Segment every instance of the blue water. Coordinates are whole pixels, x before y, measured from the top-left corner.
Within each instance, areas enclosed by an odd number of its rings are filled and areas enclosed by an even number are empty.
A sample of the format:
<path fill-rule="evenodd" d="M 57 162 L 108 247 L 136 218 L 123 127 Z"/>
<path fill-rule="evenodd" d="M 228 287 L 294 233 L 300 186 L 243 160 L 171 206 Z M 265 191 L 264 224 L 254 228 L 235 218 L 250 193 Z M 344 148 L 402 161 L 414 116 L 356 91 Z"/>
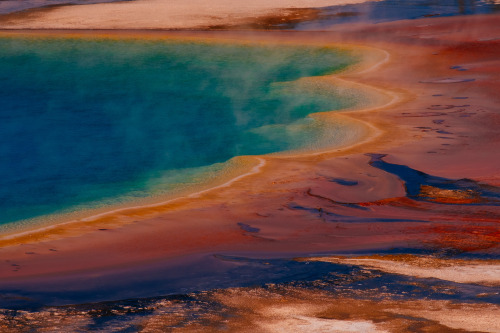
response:
<path fill-rule="evenodd" d="M 222 163 L 238 155 L 261 154 L 305 147 L 324 135 L 313 120 L 305 118 L 309 113 L 351 107 L 356 101 L 338 96 L 305 81 L 293 81 L 303 77 L 331 73 L 344 68 L 355 60 L 350 53 L 319 47 L 259 46 L 135 40 L 75 39 L 0 38 L 0 224 L 51 214 L 111 204 L 146 197 L 159 187 L 164 191 L 195 181 L 203 171 L 213 173 L 223 168 Z"/>
<path fill-rule="evenodd" d="M 294 27 L 295 30 L 328 30 L 333 28 L 336 24 L 353 23 L 378 23 L 411 19 L 417 19 L 429 17 L 438 17 L 468 15 L 486 14 L 500 11 L 500 4 L 498 1 L 488 0 L 409 0 L 402 1 L 398 0 L 380 0 L 378 1 L 368 1 L 360 3 L 323 7 L 320 16 L 312 20 L 298 23 Z"/>

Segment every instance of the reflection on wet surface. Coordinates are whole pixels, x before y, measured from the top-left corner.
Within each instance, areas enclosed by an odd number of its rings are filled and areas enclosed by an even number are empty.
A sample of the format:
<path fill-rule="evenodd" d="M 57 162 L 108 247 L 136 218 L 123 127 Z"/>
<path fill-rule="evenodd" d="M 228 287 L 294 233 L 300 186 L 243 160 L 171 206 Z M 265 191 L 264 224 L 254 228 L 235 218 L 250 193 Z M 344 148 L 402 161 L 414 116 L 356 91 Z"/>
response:
<path fill-rule="evenodd" d="M 350 23 L 377 23 L 408 19 L 462 15 L 483 14 L 500 11 L 500 2 L 492 0 L 436 0 L 432 1 L 420 0 L 405 1 L 391 0 L 383 0 L 379 1 L 369 1 L 362 3 L 318 8 L 292 8 L 283 10 L 283 15 L 271 15 L 255 18 L 250 22 L 234 26 L 226 25 L 211 25 L 208 29 L 225 29 L 229 28 L 260 29 L 325 30 L 337 24 Z M 133 0 L 27 0 L 23 1 L 13 0 L 1 0 L 0 5 L 0 15 L 19 12 L 44 7 L 49 7 L 65 5 L 75 5 L 122 1 L 135 1 Z"/>
<path fill-rule="evenodd" d="M 63 328 L 69 331 L 159 331 L 163 330 L 196 331 L 241 329 L 261 325 L 263 331 L 276 331 L 278 321 L 292 333 L 304 325 L 309 328 L 348 327 L 356 332 L 373 331 L 399 332 L 416 331 L 453 332 L 453 318 L 467 311 L 494 313 L 500 303 L 497 280 L 473 279 L 496 274 L 499 265 L 494 253 L 487 249 L 497 246 L 500 236 L 497 209 L 500 195 L 497 187 L 466 179 L 449 179 L 428 174 L 404 165 L 387 162 L 389 156 L 374 153 L 365 161 L 374 169 L 398 177 L 405 195 L 364 202 L 341 202 L 328 197 L 328 192 L 317 193 L 317 188 L 308 188 L 283 207 L 285 211 L 302 215 L 306 223 L 323 223 L 336 228 L 329 241 L 334 242 L 340 237 L 358 237 L 348 230 L 352 225 L 366 225 L 367 235 L 380 228 L 377 236 L 393 229 L 397 233 L 414 232 L 429 236 L 421 248 L 400 248 L 387 251 L 387 256 L 379 247 L 370 252 L 302 253 L 300 259 L 294 259 L 298 255 L 268 258 L 225 253 L 206 255 L 190 261 L 183 258 L 178 266 L 162 263 L 129 272 L 100 273 L 100 280 L 86 280 L 84 276 L 38 283 L 33 285 L 5 286 L 0 293 L 0 328 L 5 332 L 15 331 Z M 281 242 L 271 237 L 265 223 L 243 219 L 235 225 L 246 235 L 267 242 Z M 321 174 L 320 181 L 347 189 L 364 186 L 362 179 L 346 179 Z M 462 224 L 450 221 L 451 214 L 478 222 Z M 455 271 L 470 279 L 461 280 L 454 277 Z M 493 314 L 485 319 L 496 323 Z M 357 308 L 345 310 L 346 303 Z M 250 303 L 239 302 L 247 297 Z M 258 215 L 259 220 L 270 215 Z M 408 211 L 415 213 L 408 219 Z M 380 225 L 395 226 L 386 229 Z M 81 289 L 87 283 L 89 289 Z M 104 302 L 98 300 L 118 300 Z"/>
<path fill-rule="evenodd" d="M 394 238 L 413 233 L 419 235 L 421 243 L 410 243 L 407 248 L 384 249 L 383 241 L 371 250 L 337 252 L 303 251 L 292 255 L 275 252 L 273 257 L 235 253 L 210 253 L 176 266 L 160 263 L 155 266 L 112 274 L 101 271 L 101 286 L 91 279 L 66 279 L 67 286 L 54 281 L 31 288 L 7 288 L 0 290 L 0 332 L 44 331 L 85 332 L 211 332 L 215 331 L 242 332 L 337 332 L 341 330 L 352 332 L 499 332 L 500 295 L 498 283 L 499 206 L 500 189 L 471 179 L 451 179 L 423 172 L 410 165 L 391 163 L 391 155 L 369 154 L 363 162 L 371 170 L 344 178 L 323 167 L 319 179 L 293 191 L 274 206 L 257 205 L 251 217 L 238 216 L 233 222 L 235 229 L 257 242 L 255 247 L 289 241 L 315 242 L 335 246 L 344 240 L 361 242 L 379 237 Z M 436 116 L 431 126 L 414 127 L 418 131 L 441 135 L 439 144 L 448 147 L 458 141 L 457 129 L 445 130 L 448 112 L 461 112 L 461 117 L 473 115 L 465 109 L 468 105 L 450 105 L 450 100 L 433 103 L 421 113 L 401 113 L 401 117 L 417 117 Z M 422 5 L 402 14 L 405 4 L 398 3 L 397 12 L 410 18 L 423 16 L 469 14 L 497 8 L 497 4 L 475 1 L 440 1 L 430 4 L 414 0 Z M 343 199 L 335 195 L 338 188 L 345 192 L 368 188 L 367 179 L 376 177 L 375 173 L 399 179 L 400 192 L 387 191 L 388 195 L 365 200 Z M 299 24 L 298 28 L 312 28 L 318 23 L 346 22 L 371 19 L 368 12 L 360 12 L 361 6 L 345 6 L 341 9 L 332 7 L 331 17 L 321 21 Z M 383 1 L 363 6 L 387 10 L 387 20 L 394 2 Z M 456 83 L 456 79 L 440 79 L 421 84 Z M 71 284 L 88 285 L 88 289 L 72 291 Z M 9 262 L 9 269 L 18 270 L 24 268 L 15 262 Z M 452 99 L 465 99 L 460 93 Z M 288 218 L 300 219 L 300 224 Z M 61 289 L 54 293 L 54 285 Z"/>
<path fill-rule="evenodd" d="M 433 176 L 411 168 L 407 166 L 389 163 L 383 160 L 384 154 L 368 154 L 371 158 L 369 164 L 372 166 L 397 176 L 404 182 L 407 197 L 415 200 L 430 201 L 439 203 L 456 204 L 470 204 L 493 205 L 498 206 L 500 203 L 500 188 L 468 179 L 460 179 L 456 180 Z"/>
<path fill-rule="evenodd" d="M 313 258 L 291 259 L 256 259 L 240 257 L 218 256 L 219 260 L 235 262 L 242 266 L 250 266 L 255 278 L 251 287 L 222 289 L 169 296 L 64 306 L 43 306 L 20 310 L 0 310 L 0 327 L 3 332 L 49 329 L 57 328 L 75 332 L 86 331 L 155 332 L 167 330 L 191 331 L 234 330 L 248 329 L 257 325 L 262 327 L 261 331 L 276 331 L 274 324 L 289 326 L 291 333 L 302 326 L 292 321 L 287 324 L 283 321 L 299 319 L 303 326 L 305 319 L 309 326 L 301 327 L 312 329 L 321 322 L 325 328 L 357 327 L 356 332 L 364 332 L 368 329 L 383 329 L 390 332 L 407 332 L 409 327 L 420 327 L 414 332 L 423 332 L 433 327 L 433 332 L 442 332 L 450 328 L 438 322 L 446 322 L 446 313 L 450 316 L 465 311 L 481 312 L 491 321 L 500 303 L 498 288 L 475 284 L 459 283 L 437 279 L 392 274 L 376 269 L 356 265 L 317 261 Z M 404 323 L 399 322 L 404 314 Z"/>
<path fill-rule="evenodd" d="M 500 3 L 488 0 L 481 1 L 471 0 L 439 0 L 435 1 L 417 0 L 408 1 L 388 0 L 381 1 L 370 1 L 360 4 L 326 7 L 318 18 L 314 20 L 303 22 L 294 27 L 298 30 L 315 30 L 326 29 L 337 24 L 348 23 L 377 23 L 408 19 L 462 15 L 482 14 L 500 11 Z"/>

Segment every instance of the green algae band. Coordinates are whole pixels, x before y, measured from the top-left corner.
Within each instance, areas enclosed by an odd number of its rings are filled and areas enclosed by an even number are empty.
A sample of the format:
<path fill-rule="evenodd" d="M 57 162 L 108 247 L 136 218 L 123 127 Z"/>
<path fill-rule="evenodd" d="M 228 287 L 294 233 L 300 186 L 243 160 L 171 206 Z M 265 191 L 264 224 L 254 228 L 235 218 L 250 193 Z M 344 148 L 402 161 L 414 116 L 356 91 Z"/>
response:
<path fill-rule="evenodd" d="M 326 135 L 325 129 L 306 116 L 311 113 L 352 107 L 355 101 L 321 89 L 298 78 L 328 74 L 342 69 L 355 61 L 350 53 L 329 48 L 267 45 L 249 45 L 179 41 L 7 37 L 0 39 L 0 194 L 1 224 L 80 209 L 125 202 L 151 195 L 154 188 L 166 191 L 199 178 L 201 172 L 217 172 L 219 164 L 239 155 L 262 154 L 308 147 Z M 338 131 L 334 138 L 341 138 L 342 126 L 332 126 L 328 131 Z"/>

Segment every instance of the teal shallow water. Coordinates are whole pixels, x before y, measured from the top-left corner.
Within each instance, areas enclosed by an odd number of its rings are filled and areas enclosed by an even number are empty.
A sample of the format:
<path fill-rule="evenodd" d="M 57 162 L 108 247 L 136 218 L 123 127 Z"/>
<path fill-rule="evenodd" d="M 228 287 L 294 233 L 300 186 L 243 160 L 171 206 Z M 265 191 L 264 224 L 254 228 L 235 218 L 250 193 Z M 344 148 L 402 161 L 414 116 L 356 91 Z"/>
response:
<path fill-rule="evenodd" d="M 343 126 L 333 126 L 326 129 L 306 116 L 311 113 L 353 107 L 357 101 L 297 79 L 304 77 L 323 75 L 343 69 L 356 61 L 352 54 L 329 48 L 298 46 L 246 45 L 194 42 L 91 39 L 37 38 L 0 38 L 0 196 L 0 224 L 34 218 L 45 215 L 116 204 L 167 192 L 217 174 L 232 157 L 307 148 L 323 140 L 323 145 L 332 145 L 342 138 Z"/>

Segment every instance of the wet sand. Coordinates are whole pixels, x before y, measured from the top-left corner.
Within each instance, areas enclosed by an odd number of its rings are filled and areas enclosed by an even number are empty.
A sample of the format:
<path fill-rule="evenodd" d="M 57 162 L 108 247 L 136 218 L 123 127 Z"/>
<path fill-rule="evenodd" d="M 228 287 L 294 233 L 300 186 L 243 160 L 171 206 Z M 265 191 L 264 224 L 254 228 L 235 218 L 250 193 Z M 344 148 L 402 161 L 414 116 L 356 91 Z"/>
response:
<path fill-rule="evenodd" d="M 349 43 L 385 50 L 389 55 L 388 59 L 378 57 L 371 65 L 342 75 L 341 79 L 373 86 L 396 98 L 393 103 L 375 109 L 347 112 L 341 115 L 368 123 L 378 129 L 369 141 L 342 150 L 312 155 L 268 156 L 259 171 L 223 187 L 165 205 L 121 212 L 89 222 L 64 225 L 58 228 L 3 240 L 0 252 L 0 284 L 13 290 L 35 285 L 53 288 L 65 280 L 74 288 L 102 288 L 113 283 L 117 272 L 127 270 L 121 277 L 133 287 L 134 274 L 148 265 L 160 264 L 164 268 L 183 258 L 203 254 L 237 254 L 261 258 L 323 253 L 366 251 L 376 252 L 392 248 L 419 249 L 445 254 L 469 253 L 495 256 L 499 254 L 500 189 L 499 114 L 500 29 L 496 23 L 500 16 L 489 15 L 418 20 L 366 26 L 342 26 L 336 31 L 319 33 L 275 32 L 245 34 L 233 32 L 167 33 L 177 36 L 198 38 L 272 40 L 294 43 L 303 42 L 324 44 Z M 379 327 L 365 319 L 355 318 L 344 324 L 375 330 L 404 331 L 406 326 Z M 453 325 L 454 320 L 437 319 L 425 306 L 418 307 L 419 316 L 430 318 L 429 325 Z M 115 32 L 119 37 L 122 33 L 157 36 L 166 32 Z M 489 331 L 472 323 L 464 329 Z M 322 325 L 321 321 L 305 321 L 312 325 Z M 89 285 L 77 285 L 82 279 L 89 281 Z M 462 315 L 455 311 L 448 318 Z"/>

